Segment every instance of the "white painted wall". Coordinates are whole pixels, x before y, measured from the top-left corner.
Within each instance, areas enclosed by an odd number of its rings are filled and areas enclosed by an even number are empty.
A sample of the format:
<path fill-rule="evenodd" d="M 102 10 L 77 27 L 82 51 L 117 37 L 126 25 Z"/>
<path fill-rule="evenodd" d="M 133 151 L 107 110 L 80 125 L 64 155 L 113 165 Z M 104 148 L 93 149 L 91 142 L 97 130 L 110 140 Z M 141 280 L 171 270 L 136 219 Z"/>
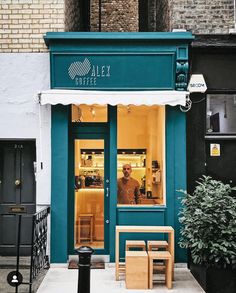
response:
<path fill-rule="evenodd" d="M 49 53 L 0 53 L 0 139 L 36 139 L 37 170 L 36 197 L 37 208 L 50 204 L 51 190 L 51 106 L 39 106 L 37 93 L 42 90 L 50 89 L 50 70 Z M 40 162 L 43 162 L 43 170 L 40 169 Z"/>

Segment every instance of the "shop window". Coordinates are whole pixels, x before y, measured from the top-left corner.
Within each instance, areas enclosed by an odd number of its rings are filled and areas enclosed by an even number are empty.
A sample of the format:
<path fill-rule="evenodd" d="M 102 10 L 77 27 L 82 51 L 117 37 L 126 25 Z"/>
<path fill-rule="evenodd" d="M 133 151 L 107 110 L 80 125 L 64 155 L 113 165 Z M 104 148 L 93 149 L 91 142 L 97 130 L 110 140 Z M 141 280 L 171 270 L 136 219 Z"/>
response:
<path fill-rule="evenodd" d="M 79 105 L 72 105 L 71 110 L 72 123 L 73 122 L 107 122 L 107 105 L 88 105 L 83 104 Z"/>
<path fill-rule="evenodd" d="M 206 118 L 206 134 L 236 134 L 236 95 L 228 94 L 209 94 L 207 95 Z"/>
<path fill-rule="evenodd" d="M 162 106 L 137 106 L 131 105 L 127 106 L 118 106 L 118 149 L 117 160 L 118 164 L 117 179 L 117 203 L 123 205 L 160 205 L 165 204 L 165 158 L 164 154 L 165 150 L 165 108 Z"/>

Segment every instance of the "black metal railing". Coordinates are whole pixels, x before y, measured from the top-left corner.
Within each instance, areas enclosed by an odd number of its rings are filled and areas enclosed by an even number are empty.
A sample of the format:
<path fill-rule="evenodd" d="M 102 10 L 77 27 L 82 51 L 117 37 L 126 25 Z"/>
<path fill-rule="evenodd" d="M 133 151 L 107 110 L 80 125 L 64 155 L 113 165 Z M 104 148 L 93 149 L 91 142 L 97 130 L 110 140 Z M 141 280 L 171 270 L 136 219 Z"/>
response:
<path fill-rule="evenodd" d="M 7 279 L 9 284 L 15 288 L 15 293 L 18 293 L 18 288 L 21 284 L 29 286 L 29 293 L 32 293 L 32 288 L 33 282 L 42 269 L 49 268 L 49 261 L 47 253 L 47 239 L 48 223 L 47 219 L 50 212 L 50 208 L 48 207 L 32 215 L 32 230 L 31 247 L 30 268 L 29 281 L 27 282 L 24 280 L 20 271 L 20 255 L 21 241 L 22 219 L 22 214 L 18 214 L 18 230 L 16 263 L 16 271 L 10 272 Z"/>
<path fill-rule="evenodd" d="M 30 288 L 29 293 L 31 293 L 32 289 L 32 282 L 36 277 L 39 273 L 40 271 L 46 267 L 49 267 L 49 261 L 48 257 L 46 253 L 47 249 L 47 232 L 48 228 L 47 221 L 48 215 L 50 212 L 50 208 L 48 207 L 38 212 L 33 216 L 32 235 L 31 259 L 30 272 Z"/>

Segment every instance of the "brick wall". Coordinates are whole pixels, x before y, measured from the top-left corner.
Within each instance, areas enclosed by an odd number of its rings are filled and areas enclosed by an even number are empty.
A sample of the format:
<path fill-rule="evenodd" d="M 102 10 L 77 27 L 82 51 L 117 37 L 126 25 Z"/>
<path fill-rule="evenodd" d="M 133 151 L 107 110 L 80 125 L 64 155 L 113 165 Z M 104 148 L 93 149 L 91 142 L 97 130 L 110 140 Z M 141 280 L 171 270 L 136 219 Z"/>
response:
<path fill-rule="evenodd" d="M 209 1 L 203 0 L 169 0 L 171 12 L 170 17 L 170 23 L 171 29 L 176 28 L 182 28 L 193 32 L 194 33 L 209 34 L 228 33 L 229 29 L 234 27 L 234 0 L 213 0 Z"/>
<path fill-rule="evenodd" d="M 49 31 L 64 31 L 64 0 L 0 0 L 0 52 L 43 52 L 48 50 L 44 43 L 43 38 L 43 34 Z"/>
<path fill-rule="evenodd" d="M 169 0 L 147 0 L 148 2 L 149 15 L 148 22 L 148 30 L 151 31 L 155 31 L 159 32 L 164 31 L 169 31 L 170 27 L 170 17 L 169 12 L 170 14 L 169 7 Z"/>
<path fill-rule="evenodd" d="M 65 0 L 65 31 L 79 31 L 80 29 L 80 5 L 79 0 Z"/>
<path fill-rule="evenodd" d="M 138 2 L 139 0 L 103 0 L 102 3 L 101 31 L 106 32 L 110 31 L 110 32 L 114 31 L 123 32 L 125 31 L 134 32 L 139 30 Z M 99 27 L 99 17 L 98 8 L 99 0 L 93 0 L 91 3 L 91 9 L 90 14 L 91 16 L 90 21 L 91 27 L 91 31 L 98 31 Z"/>
<path fill-rule="evenodd" d="M 79 0 L 0 0 L 0 52 L 43 52 L 47 50 L 43 40 L 43 34 L 49 31 L 80 31 Z M 168 31 L 174 28 L 186 29 L 195 33 L 228 33 L 229 28 L 234 28 L 234 0 L 214 0 L 210 1 L 202 0 L 147 0 L 149 7 L 148 31 Z M 102 31 L 138 31 L 139 27 L 139 21 L 138 0 L 102 0 Z M 98 4 L 99 0 L 93 0 L 91 3 L 91 31 L 98 31 L 98 25 L 99 21 L 98 12 Z M 64 25 L 64 19 L 66 20 Z"/>

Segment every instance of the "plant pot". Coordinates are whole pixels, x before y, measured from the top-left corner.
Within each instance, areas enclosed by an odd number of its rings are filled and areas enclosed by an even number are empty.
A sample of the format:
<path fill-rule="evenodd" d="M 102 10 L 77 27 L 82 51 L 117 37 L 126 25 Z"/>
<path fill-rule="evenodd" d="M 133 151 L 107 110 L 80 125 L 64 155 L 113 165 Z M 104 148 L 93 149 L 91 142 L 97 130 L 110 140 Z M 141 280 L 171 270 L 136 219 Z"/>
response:
<path fill-rule="evenodd" d="M 211 267 L 207 268 L 204 266 L 193 264 L 191 261 L 190 266 L 190 270 L 192 274 L 206 293 L 235 293 L 236 291 L 236 269 L 227 268 L 225 269 L 220 269 L 215 267 Z"/>

